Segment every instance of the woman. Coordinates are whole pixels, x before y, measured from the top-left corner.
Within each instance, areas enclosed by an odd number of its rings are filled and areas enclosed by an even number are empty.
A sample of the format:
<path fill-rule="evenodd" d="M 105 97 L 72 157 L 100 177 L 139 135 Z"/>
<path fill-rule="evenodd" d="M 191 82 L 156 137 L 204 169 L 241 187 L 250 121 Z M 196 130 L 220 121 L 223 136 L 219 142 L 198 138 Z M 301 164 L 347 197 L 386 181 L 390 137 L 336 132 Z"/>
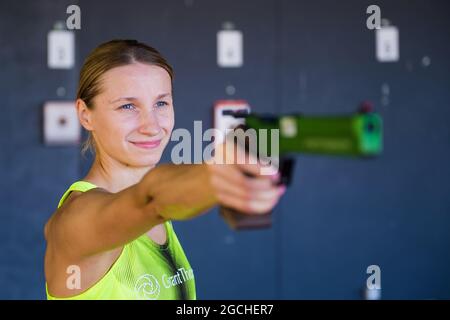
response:
<path fill-rule="evenodd" d="M 194 165 L 156 165 L 169 140 L 174 124 L 174 114 L 172 96 L 172 69 L 165 59 L 155 49 L 133 40 L 115 40 L 100 45 L 87 58 L 81 70 L 76 106 L 80 123 L 90 133 L 86 146 L 94 149 L 95 159 L 89 172 L 83 179 L 72 184 L 60 201 L 57 210 L 44 227 L 47 246 L 45 258 L 46 291 L 48 299 L 196 299 L 194 274 L 173 229 L 170 221 L 188 219 L 203 213 L 216 204 L 221 204 L 244 212 L 256 214 L 270 211 L 285 189 L 274 184 L 276 177 L 260 176 L 260 165 L 240 164 L 219 165 L 212 162 Z M 229 157 L 222 146 L 216 150 L 216 157 Z M 72 282 L 74 276 L 79 278 Z"/>

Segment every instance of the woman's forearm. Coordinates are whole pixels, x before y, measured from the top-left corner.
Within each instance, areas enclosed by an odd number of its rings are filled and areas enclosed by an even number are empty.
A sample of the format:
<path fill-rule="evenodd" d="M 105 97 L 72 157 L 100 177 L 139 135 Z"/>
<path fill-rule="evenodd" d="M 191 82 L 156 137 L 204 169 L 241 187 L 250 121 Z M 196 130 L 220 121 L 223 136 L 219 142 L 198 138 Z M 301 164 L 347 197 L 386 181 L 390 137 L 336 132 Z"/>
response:
<path fill-rule="evenodd" d="M 140 205 L 151 215 L 157 214 L 167 220 L 183 220 L 192 218 L 201 214 L 217 204 L 217 200 L 211 187 L 207 164 L 182 165 L 167 164 L 163 164 L 148 172 L 138 185 L 138 189 Z"/>

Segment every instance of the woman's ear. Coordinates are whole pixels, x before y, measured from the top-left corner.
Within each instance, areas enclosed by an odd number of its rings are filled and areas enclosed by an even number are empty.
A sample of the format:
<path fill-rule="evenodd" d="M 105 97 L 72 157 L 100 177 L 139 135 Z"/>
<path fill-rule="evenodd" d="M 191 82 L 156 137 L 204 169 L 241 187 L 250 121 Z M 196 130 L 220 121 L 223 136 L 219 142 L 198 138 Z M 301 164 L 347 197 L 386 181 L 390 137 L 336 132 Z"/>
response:
<path fill-rule="evenodd" d="M 78 116 L 80 123 L 86 130 L 91 131 L 93 130 L 92 121 L 92 112 L 87 106 L 85 102 L 81 99 L 77 99 L 76 102 L 76 107 Z"/>

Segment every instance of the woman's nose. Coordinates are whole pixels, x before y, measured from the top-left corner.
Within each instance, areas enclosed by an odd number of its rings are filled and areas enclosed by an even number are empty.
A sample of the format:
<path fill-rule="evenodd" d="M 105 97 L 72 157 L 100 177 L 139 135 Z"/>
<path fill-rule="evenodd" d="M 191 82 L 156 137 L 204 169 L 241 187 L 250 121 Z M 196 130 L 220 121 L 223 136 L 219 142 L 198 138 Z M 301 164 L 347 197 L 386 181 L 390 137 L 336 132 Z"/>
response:
<path fill-rule="evenodd" d="M 139 132 L 143 134 L 152 135 L 158 135 L 161 130 L 161 128 L 158 121 L 158 117 L 157 116 L 153 110 L 149 110 L 142 113 L 140 121 Z"/>

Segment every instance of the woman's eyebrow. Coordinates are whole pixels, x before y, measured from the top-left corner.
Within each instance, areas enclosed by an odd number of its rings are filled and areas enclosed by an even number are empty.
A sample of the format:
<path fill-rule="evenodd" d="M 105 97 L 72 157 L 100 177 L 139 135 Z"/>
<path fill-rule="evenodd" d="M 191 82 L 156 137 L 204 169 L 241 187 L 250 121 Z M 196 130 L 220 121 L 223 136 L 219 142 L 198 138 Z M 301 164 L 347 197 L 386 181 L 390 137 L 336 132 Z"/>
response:
<path fill-rule="evenodd" d="M 162 99 L 162 98 L 171 96 L 171 93 L 163 93 L 165 94 L 161 94 L 156 97 L 156 100 Z"/>
<path fill-rule="evenodd" d="M 136 101 L 139 99 L 135 97 L 121 97 L 110 101 L 111 104 L 120 101 L 124 100 L 125 101 Z M 171 96 L 171 93 L 165 93 L 157 96 L 156 99 L 157 100 L 167 97 Z"/>
<path fill-rule="evenodd" d="M 120 98 L 113 100 L 110 101 L 110 103 L 113 103 L 124 100 L 125 101 L 134 101 L 138 100 L 137 98 L 133 97 L 120 97 Z"/>

